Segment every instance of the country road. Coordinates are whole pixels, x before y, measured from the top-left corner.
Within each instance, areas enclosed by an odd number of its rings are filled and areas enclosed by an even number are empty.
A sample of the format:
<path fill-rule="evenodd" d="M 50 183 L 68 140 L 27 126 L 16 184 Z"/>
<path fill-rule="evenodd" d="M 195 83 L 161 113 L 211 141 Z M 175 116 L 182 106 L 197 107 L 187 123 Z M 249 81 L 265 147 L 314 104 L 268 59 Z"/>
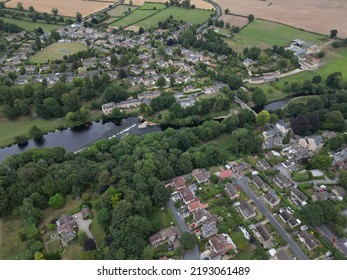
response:
<path fill-rule="evenodd" d="M 170 197 L 168 204 L 167 205 L 169 209 L 172 213 L 173 214 L 175 219 L 178 226 L 181 231 L 181 233 L 188 232 L 190 233 L 190 231 L 188 227 L 184 221 L 178 214 L 177 210 L 173 202 Z M 195 245 L 193 249 L 185 253 L 183 257 L 186 260 L 200 260 L 200 255 L 199 248 L 195 242 Z"/>
<path fill-rule="evenodd" d="M 260 211 L 276 229 L 279 233 L 282 238 L 287 242 L 291 250 L 294 254 L 298 260 L 308 260 L 308 258 L 307 257 L 296 243 L 286 231 L 280 223 L 276 219 L 273 215 L 265 206 L 262 201 L 260 201 L 256 195 L 248 186 L 248 178 L 246 177 L 242 177 L 242 178 L 235 180 L 236 184 L 239 184 L 248 197 L 251 198 L 256 206 Z"/>
<path fill-rule="evenodd" d="M 213 16 L 212 19 L 214 21 L 219 18 L 222 14 L 222 11 L 220 6 L 216 3 L 210 0 L 205 0 L 205 2 L 207 2 L 213 5 L 216 11 L 216 15 Z M 199 33 L 203 28 L 207 27 L 208 22 L 205 22 L 205 23 L 201 25 L 201 26 L 197 28 L 197 33 Z"/>

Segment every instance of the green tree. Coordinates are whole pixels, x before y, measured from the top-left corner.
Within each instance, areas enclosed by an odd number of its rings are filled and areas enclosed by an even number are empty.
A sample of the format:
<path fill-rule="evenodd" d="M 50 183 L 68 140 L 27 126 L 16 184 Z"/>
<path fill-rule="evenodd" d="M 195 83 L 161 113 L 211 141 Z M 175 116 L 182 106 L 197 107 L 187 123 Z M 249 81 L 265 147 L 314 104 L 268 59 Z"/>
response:
<path fill-rule="evenodd" d="M 256 106 L 264 106 L 267 102 L 267 100 L 266 95 L 262 89 L 258 88 L 253 92 L 252 97 L 252 98 Z"/>
<path fill-rule="evenodd" d="M 4 216 L 8 214 L 10 209 L 9 206 L 9 204 L 6 192 L 4 190 L 0 184 L 0 217 Z M 1 184 L 1 180 L 0 182 Z"/>
<path fill-rule="evenodd" d="M 141 256 L 141 260 L 152 260 L 154 256 L 154 248 L 151 246 L 146 246 L 143 251 Z"/>
<path fill-rule="evenodd" d="M 51 11 L 54 16 L 57 16 L 59 11 L 58 8 L 52 8 Z"/>
<path fill-rule="evenodd" d="M 330 150 L 335 151 L 339 149 L 343 146 L 345 141 L 344 142 L 344 137 L 342 135 L 338 135 L 328 140 L 328 145 Z"/>
<path fill-rule="evenodd" d="M 192 234 L 188 232 L 183 232 L 180 238 L 181 247 L 182 246 L 184 250 L 188 251 L 192 249 L 195 245 L 195 240 Z"/>
<path fill-rule="evenodd" d="M 255 18 L 253 14 L 249 14 L 248 19 L 249 23 L 250 22 L 254 21 Z"/>
<path fill-rule="evenodd" d="M 332 29 L 330 32 L 330 38 L 336 38 L 338 33 L 339 32 L 335 29 Z"/>
<path fill-rule="evenodd" d="M 344 131 L 345 125 L 344 117 L 342 113 L 339 111 L 331 111 L 333 112 L 328 112 L 325 116 L 325 120 L 322 127 L 328 130 L 339 131 Z"/>
<path fill-rule="evenodd" d="M 59 209 L 64 207 L 65 203 L 65 198 L 59 193 L 57 193 L 49 199 L 49 206 L 50 206 L 55 209 Z"/>
<path fill-rule="evenodd" d="M 76 20 L 79 24 L 82 20 L 82 14 L 79 12 L 77 12 L 76 15 Z"/>
<path fill-rule="evenodd" d="M 62 38 L 61 37 L 59 33 L 59 32 L 52 30 L 54 31 L 51 31 L 50 35 L 53 40 L 57 42 L 58 41 Z"/>
<path fill-rule="evenodd" d="M 103 207 L 104 208 L 101 208 L 97 215 L 97 220 L 101 226 L 105 229 L 107 229 L 110 225 L 111 218 L 111 214 L 109 210 L 107 208 Z"/>
<path fill-rule="evenodd" d="M 341 170 L 339 173 L 339 182 L 340 186 L 347 190 L 347 170 Z"/>
<path fill-rule="evenodd" d="M 264 110 L 262 111 L 258 114 L 258 115 L 256 119 L 256 122 L 258 126 L 262 126 L 264 125 L 270 121 L 270 113 L 268 111 Z"/>
<path fill-rule="evenodd" d="M 30 137 L 34 139 L 35 140 L 39 140 L 41 137 L 42 139 L 43 133 L 35 124 L 34 126 L 32 126 L 29 130 Z"/>
<path fill-rule="evenodd" d="M 24 10 L 23 3 L 22 2 L 18 2 L 17 5 L 17 9 L 20 10 Z"/>
<path fill-rule="evenodd" d="M 256 153 L 260 151 L 262 147 L 263 142 L 263 138 L 260 136 L 255 136 L 252 131 L 249 130 L 245 128 L 241 128 L 234 131 L 231 135 L 230 144 L 230 148 L 233 153 L 240 155 L 247 155 Z"/>
<path fill-rule="evenodd" d="M 161 76 L 157 79 L 156 84 L 157 86 L 161 88 L 165 86 L 166 84 L 166 79 L 162 76 Z"/>
<path fill-rule="evenodd" d="M 327 155 L 315 154 L 312 158 L 309 164 L 309 167 L 313 169 L 327 169 L 331 166 L 333 162 L 333 158 Z"/>

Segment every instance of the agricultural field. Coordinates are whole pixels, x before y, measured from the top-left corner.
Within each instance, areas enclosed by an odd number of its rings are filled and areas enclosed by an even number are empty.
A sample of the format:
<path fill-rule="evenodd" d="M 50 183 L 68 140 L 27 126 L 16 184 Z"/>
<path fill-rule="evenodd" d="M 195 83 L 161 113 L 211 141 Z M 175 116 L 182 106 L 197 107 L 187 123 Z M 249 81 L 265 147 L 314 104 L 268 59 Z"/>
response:
<path fill-rule="evenodd" d="M 46 32 L 51 32 L 51 31 L 60 27 L 59 25 L 50 24 L 39 22 L 34 22 L 21 20 L 8 18 L 4 17 L 1 17 L 0 19 L 6 22 L 13 24 L 15 24 L 27 31 L 31 32 L 40 27 Z"/>
<path fill-rule="evenodd" d="M 128 8 L 131 8 L 131 10 L 135 10 L 133 9 L 137 7 L 135 7 L 126 5 L 119 5 L 107 12 L 107 15 L 108 13 L 111 17 L 112 18 L 118 18 L 123 16 L 126 14 L 124 13 L 128 11 Z"/>
<path fill-rule="evenodd" d="M 231 47 L 237 51 L 241 51 L 243 48 L 253 46 L 258 46 L 261 48 L 266 48 L 274 46 L 272 45 L 285 46 L 289 46 L 290 42 L 294 39 L 299 39 L 313 43 L 319 45 L 321 45 L 326 37 L 297 29 L 282 24 L 261 20 L 256 20 L 249 24 L 231 39 L 226 39 L 226 41 L 229 45 Z"/>
<path fill-rule="evenodd" d="M 213 6 L 209 3 L 202 0 L 191 0 L 190 2 L 192 6 L 193 4 L 197 7 L 195 8 L 204 9 L 210 10 L 215 8 Z M 132 0 L 134 6 L 135 5 L 140 6 L 146 3 L 151 2 L 159 2 L 164 3 L 168 1 L 166 0 L 155 0 L 151 1 L 143 0 Z M 130 0 L 125 0 L 124 2 L 125 4 L 129 4 Z"/>
<path fill-rule="evenodd" d="M 34 63 L 44 63 L 50 60 L 54 60 L 63 59 L 64 56 L 76 53 L 80 51 L 87 50 L 87 46 L 81 43 L 75 42 L 70 42 L 68 43 L 63 42 L 59 43 L 55 43 L 38 52 L 34 55 L 31 57 L 30 61 Z"/>
<path fill-rule="evenodd" d="M 237 16 L 229 14 L 222 14 L 222 15 L 219 19 L 219 20 L 223 20 L 225 24 L 228 23 L 231 25 L 229 26 L 236 26 L 240 28 L 242 28 L 248 24 L 248 18 L 246 17 Z"/>
<path fill-rule="evenodd" d="M 111 24 L 111 26 L 116 27 L 126 27 L 132 25 L 137 22 L 147 18 L 154 14 L 160 12 L 156 10 L 141 10 L 137 9 L 128 15 L 118 20 Z"/>
<path fill-rule="evenodd" d="M 141 27 L 153 26 L 157 26 L 158 22 L 166 20 L 171 15 L 172 15 L 174 19 L 179 21 L 182 20 L 185 22 L 189 22 L 193 24 L 203 23 L 204 22 L 210 18 L 211 12 L 211 11 L 195 9 L 188 9 L 176 7 L 170 7 L 142 21 L 136 23 L 135 26 Z"/>
<path fill-rule="evenodd" d="M 162 10 L 166 8 L 165 4 L 161 3 L 156 3 L 146 2 L 145 4 L 140 7 L 139 6 L 139 10 L 150 10 L 154 9 L 158 10 Z"/>
<path fill-rule="evenodd" d="M 18 3 L 21 2 L 26 10 L 32 5 L 37 11 L 51 13 L 52 8 L 56 8 L 59 10 L 58 15 L 68 16 L 75 17 L 76 12 L 80 12 L 84 16 L 97 12 L 108 7 L 111 4 L 108 2 L 101 2 L 77 0 L 58 0 L 60 1 L 52 0 L 11 0 L 8 2 L 6 2 L 6 8 L 16 8 Z"/>
<path fill-rule="evenodd" d="M 268 0 L 261 1 L 257 0 L 216 0 L 215 2 L 221 6 L 223 11 L 228 7 L 232 13 L 247 16 L 252 13 L 256 18 L 260 18 L 270 20 L 314 32 L 328 35 L 332 29 L 337 29 L 341 38 L 347 38 L 347 20 L 346 16 L 347 12 L 347 1 L 339 0 L 335 1 L 317 0 L 278 0 L 274 1 Z"/>

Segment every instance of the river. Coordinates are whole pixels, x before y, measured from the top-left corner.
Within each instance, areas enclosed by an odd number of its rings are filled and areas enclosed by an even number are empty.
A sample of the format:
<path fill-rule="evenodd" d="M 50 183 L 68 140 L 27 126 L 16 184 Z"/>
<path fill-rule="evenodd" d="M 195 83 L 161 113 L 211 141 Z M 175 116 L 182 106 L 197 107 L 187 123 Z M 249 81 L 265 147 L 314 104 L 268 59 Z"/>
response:
<path fill-rule="evenodd" d="M 112 137 L 122 138 L 125 134 L 136 134 L 141 135 L 149 133 L 161 131 L 161 127 L 157 126 L 142 128 L 137 128 L 141 120 L 137 117 L 130 117 L 122 120 L 122 122 L 118 125 L 112 122 L 94 122 L 88 125 L 70 129 L 60 130 L 55 132 L 51 132 L 45 135 L 44 136 L 41 141 L 29 141 L 28 144 L 22 147 L 15 145 L 1 149 L 0 150 L 0 163 L 8 156 L 20 153 L 28 150 L 32 148 L 55 147 L 62 147 L 71 152 L 75 152 L 89 146 L 98 139 L 106 139 Z"/>

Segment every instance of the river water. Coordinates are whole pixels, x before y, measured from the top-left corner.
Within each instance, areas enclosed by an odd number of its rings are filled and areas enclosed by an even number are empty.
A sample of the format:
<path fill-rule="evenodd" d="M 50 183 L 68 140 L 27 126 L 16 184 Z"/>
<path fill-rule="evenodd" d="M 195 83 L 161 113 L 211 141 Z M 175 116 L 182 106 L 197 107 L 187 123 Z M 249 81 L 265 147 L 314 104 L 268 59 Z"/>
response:
<path fill-rule="evenodd" d="M 89 125 L 71 129 L 67 129 L 49 133 L 45 135 L 42 140 L 38 142 L 32 140 L 28 142 L 28 144 L 23 147 L 16 145 L 0 149 L 0 163 L 8 156 L 20 153 L 32 148 L 55 147 L 62 147 L 71 152 L 77 151 L 89 146 L 97 140 L 113 137 L 121 138 L 127 134 L 136 134 L 141 135 L 149 133 L 161 131 L 161 127 L 157 126 L 142 128 L 137 128 L 141 120 L 137 117 L 130 117 L 122 120 L 122 122 L 118 125 L 112 122 L 108 122 L 104 123 L 100 122 L 94 122 Z"/>

